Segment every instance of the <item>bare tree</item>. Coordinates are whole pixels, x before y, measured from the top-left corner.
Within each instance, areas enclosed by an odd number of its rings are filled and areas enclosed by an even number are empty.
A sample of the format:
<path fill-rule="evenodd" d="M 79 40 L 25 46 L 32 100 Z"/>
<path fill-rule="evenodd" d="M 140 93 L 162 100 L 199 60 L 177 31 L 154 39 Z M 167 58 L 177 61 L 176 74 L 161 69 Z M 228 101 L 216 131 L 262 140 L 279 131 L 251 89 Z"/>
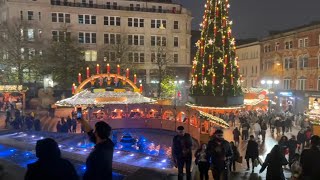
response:
<path fill-rule="evenodd" d="M 151 60 L 157 67 L 157 74 L 159 81 L 157 89 L 158 93 L 158 97 L 162 98 L 161 97 L 162 92 L 162 88 L 161 84 L 163 83 L 164 77 L 168 75 L 169 71 L 168 70 L 168 63 L 169 65 L 172 61 L 172 57 L 171 55 L 165 46 L 160 42 L 158 42 L 157 46 L 154 52 L 152 52 L 151 56 Z"/>
<path fill-rule="evenodd" d="M 39 61 L 41 53 L 40 47 L 43 45 L 39 38 L 42 32 L 41 29 L 36 29 L 37 25 L 26 22 L 19 19 L 11 19 L 7 21 L 2 23 L 0 27 L 0 61 L 1 67 L 0 67 L 7 82 L 4 83 L 17 83 L 21 84 L 30 78 L 31 74 L 36 74 L 39 66 L 41 64 Z"/>
<path fill-rule="evenodd" d="M 133 45 L 131 42 L 129 43 L 127 35 L 122 35 L 118 34 L 108 40 L 110 42 L 106 42 L 109 43 L 100 51 L 104 52 L 104 61 L 108 62 L 111 66 L 115 66 L 119 64 L 120 66 L 123 70 L 127 68 L 134 69 L 136 69 L 136 65 L 132 60 L 129 55 L 129 53 L 133 52 L 138 50 L 137 46 Z"/>

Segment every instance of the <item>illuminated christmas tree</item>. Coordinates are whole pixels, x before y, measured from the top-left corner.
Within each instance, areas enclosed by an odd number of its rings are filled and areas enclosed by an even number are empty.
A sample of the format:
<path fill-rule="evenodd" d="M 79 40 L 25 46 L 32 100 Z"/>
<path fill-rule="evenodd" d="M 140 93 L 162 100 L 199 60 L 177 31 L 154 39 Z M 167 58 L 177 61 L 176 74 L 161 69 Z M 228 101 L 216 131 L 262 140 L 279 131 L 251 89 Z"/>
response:
<path fill-rule="evenodd" d="M 198 48 L 197 54 L 193 61 L 192 72 L 192 77 L 191 96 L 202 96 L 225 97 L 242 97 L 242 92 L 240 84 L 240 78 L 238 62 L 235 53 L 236 46 L 235 45 L 235 41 L 232 37 L 231 29 L 232 21 L 229 21 L 229 15 L 228 11 L 230 7 L 228 0 L 207 0 L 205 7 L 205 12 L 203 17 L 203 21 L 200 25 L 202 30 L 201 35 L 201 39 L 195 44 Z"/>

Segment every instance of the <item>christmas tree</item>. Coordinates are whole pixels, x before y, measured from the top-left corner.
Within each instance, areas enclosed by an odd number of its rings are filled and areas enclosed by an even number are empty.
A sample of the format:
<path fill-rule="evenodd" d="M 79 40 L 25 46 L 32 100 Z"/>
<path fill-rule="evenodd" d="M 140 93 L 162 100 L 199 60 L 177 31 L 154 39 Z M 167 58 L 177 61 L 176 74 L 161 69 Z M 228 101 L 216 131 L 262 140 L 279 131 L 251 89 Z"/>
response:
<path fill-rule="evenodd" d="M 242 96 L 242 92 L 240 84 L 240 78 L 238 62 L 235 53 L 236 46 L 234 38 L 232 38 L 231 29 L 232 21 L 229 21 L 229 12 L 230 5 L 228 0 L 207 0 L 205 7 L 205 12 L 203 17 L 203 21 L 200 25 L 202 30 L 201 35 L 201 39 L 195 44 L 198 48 L 197 54 L 193 61 L 192 72 L 192 77 L 191 96 L 202 96 L 225 97 L 227 96 L 232 97 Z"/>

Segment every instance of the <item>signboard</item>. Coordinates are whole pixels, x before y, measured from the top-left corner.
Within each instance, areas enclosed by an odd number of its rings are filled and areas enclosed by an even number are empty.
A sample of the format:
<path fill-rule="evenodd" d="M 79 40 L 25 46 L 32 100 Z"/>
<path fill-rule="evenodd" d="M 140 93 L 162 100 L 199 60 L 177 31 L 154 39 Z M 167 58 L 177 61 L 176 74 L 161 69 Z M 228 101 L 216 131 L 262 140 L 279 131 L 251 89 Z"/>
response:
<path fill-rule="evenodd" d="M 23 87 L 22 85 L 0 85 L 0 91 L 6 92 L 10 91 L 13 92 L 18 91 L 22 91 Z"/>
<path fill-rule="evenodd" d="M 282 96 L 289 97 L 293 96 L 293 93 L 291 92 L 279 92 L 279 95 Z"/>
<path fill-rule="evenodd" d="M 105 92 L 107 90 L 103 89 L 94 89 L 93 91 L 94 93 L 98 93 Z"/>

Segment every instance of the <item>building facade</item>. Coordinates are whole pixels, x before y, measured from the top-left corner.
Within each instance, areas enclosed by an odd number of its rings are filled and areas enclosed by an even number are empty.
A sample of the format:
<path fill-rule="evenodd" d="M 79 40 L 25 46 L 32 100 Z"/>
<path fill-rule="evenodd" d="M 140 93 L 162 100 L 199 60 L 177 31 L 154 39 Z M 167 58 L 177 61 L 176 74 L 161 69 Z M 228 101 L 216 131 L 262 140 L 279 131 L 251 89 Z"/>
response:
<path fill-rule="evenodd" d="M 249 88 L 253 87 L 257 87 L 259 86 L 260 68 L 260 43 L 258 41 L 250 43 L 238 46 L 237 45 L 236 54 L 237 55 L 240 69 L 241 77 L 242 75 L 241 83 L 243 87 Z"/>
<path fill-rule="evenodd" d="M 274 98 L 276 103 L 285 111 L 290 110 L 294 112 L 303 112 L 307 109 L 305 107 L 311 106 L 316 98 L 320 97 L 320 68 L 319 70 L 320 62 L 320 24 L 312 24 L 306 26 L 283 32 L 272 35 L 261 40 L 261 70 L 262 74 L 260 80 L 261 86 L 269 87 L 275 90 Z"/>
<path fill-rule="evenodd" d="M 157 79 L 156 72 L 158 68 L 155 62 L 155 58 L 159 55 L 158 49 L 160 45 L 165 51 L 165 55 L 168 60 L 168 67 L 172 68 L 178 72 L 185 73 L 180 77 L 187 77 L 190 68 L 191 18 L 191 13 L 179 4 L 172 3 L 171 0 L 141 0 L 137 1 L 127 0 L 119 0 L 115 1 L 105 0 L 101 1 L 95 0 L 78 0 L 74 1 L 46 0 L 1 0 L 0 7 L 0 22 L 9 21 L 15 18 L 32 23 L 37 24 L 36 28 L 28 28 L 25 32 L 29 39 L 36 36 L 48 41 L 53 40 L 57 41 L 61 38 L 72 37 L 78 41 L 85 49 L 85 61 L 91 61 L 93 65 L 98 64 L 117 63 L 116 52 L 108 48 L 118 43 L 120 38 L 126 40 L 126 45 L 129 46 L 126 53 L 127 58 L 138 69 L 139 79 L 147 83 Z"/>

